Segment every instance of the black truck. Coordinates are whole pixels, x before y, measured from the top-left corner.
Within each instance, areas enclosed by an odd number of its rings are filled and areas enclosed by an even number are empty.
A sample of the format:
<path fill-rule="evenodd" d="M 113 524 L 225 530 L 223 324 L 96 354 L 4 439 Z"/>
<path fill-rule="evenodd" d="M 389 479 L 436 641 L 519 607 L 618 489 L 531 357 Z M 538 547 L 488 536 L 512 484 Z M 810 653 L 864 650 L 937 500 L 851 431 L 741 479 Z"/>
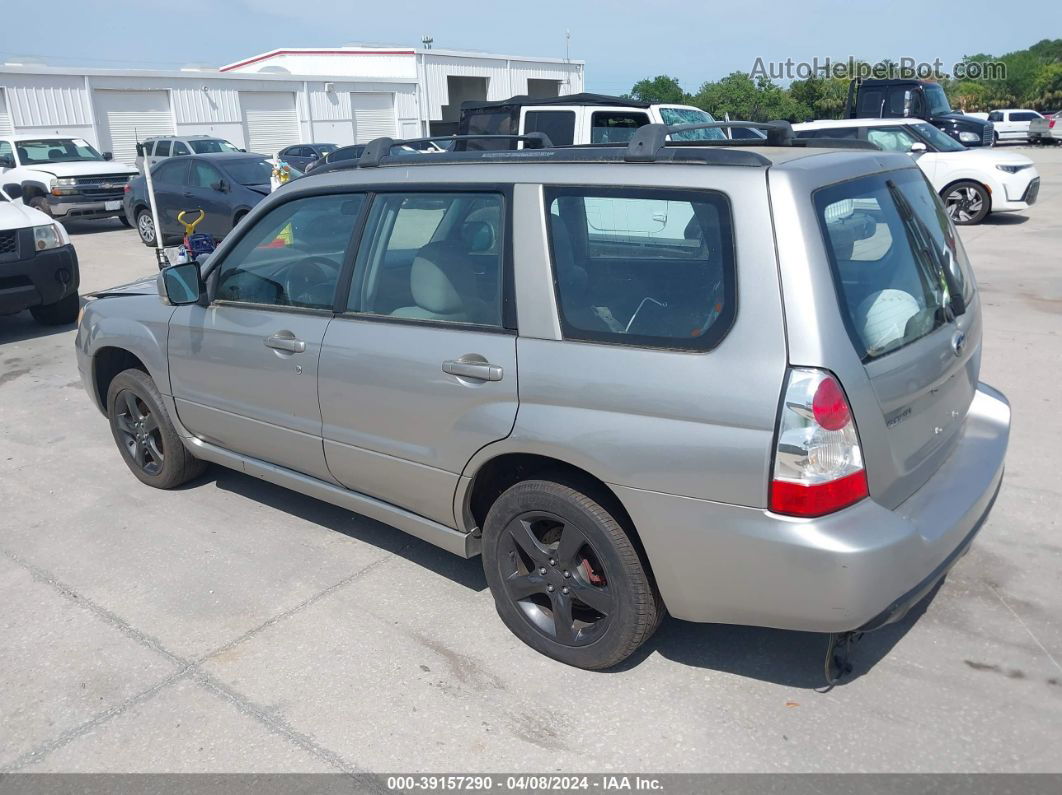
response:
<path fill-rule="evenodd" d="M 994 125 L 990 122 L 966 115 L 952 110 L 944 90 L 938 83 L 915 79 L 853 79 L 849 85 L 846 114 L 848 118 L 919 118 L 927 121 L 967 147 L 992 146 L 995 142 Z"/>

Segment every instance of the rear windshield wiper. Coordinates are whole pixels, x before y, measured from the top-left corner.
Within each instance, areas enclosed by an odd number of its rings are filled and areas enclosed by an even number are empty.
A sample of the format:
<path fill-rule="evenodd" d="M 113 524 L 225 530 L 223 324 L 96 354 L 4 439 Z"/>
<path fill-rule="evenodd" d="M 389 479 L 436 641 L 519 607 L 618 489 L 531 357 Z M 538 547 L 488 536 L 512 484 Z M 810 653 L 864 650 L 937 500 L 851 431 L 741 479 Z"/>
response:
<path fill-rule="evenodd" d="M 887 180 L 886 184 L 903 222 L 911 245 L 946 287 L 948 308 L 954 317 L 965 312 L 965 301 L 962 291 L 951 270 L 943 260 L 932 239 L 932 235 L 914 211 L 904 194 L 892 180 Z"/>

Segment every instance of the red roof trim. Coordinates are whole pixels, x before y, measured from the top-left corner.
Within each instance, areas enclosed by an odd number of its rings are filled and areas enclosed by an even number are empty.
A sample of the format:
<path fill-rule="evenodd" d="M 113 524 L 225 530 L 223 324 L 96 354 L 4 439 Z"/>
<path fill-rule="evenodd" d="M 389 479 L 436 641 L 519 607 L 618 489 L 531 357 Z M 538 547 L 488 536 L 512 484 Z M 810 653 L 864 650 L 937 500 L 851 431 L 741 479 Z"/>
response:
<path fill-rule="evenodd" d="M 415 51 L 410 50 L 282 50 L 277 50 L 219 68 L 219 71 L 226 71 L 244 66 L 280 55 L 399 55 L 408 56 L 415 55 Z"/>

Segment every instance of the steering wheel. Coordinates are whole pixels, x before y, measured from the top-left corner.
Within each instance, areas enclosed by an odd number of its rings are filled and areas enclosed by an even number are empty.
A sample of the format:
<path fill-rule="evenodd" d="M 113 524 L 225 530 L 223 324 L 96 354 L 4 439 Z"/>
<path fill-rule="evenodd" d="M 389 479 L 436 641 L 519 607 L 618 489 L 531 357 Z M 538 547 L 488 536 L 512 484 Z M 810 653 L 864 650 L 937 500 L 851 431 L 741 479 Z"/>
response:
<path fill-rule="evenodd" d="M 290 305 L 310 304 L 317 306 L 320 302 L 305 299 L 316 289 L 324 285 L 334 286 L 338 279 L 340 268 L 334 261 L 322 256 L 309 256 L 299 260 L 288 267 L 283 281 L 284 293 Z"/>

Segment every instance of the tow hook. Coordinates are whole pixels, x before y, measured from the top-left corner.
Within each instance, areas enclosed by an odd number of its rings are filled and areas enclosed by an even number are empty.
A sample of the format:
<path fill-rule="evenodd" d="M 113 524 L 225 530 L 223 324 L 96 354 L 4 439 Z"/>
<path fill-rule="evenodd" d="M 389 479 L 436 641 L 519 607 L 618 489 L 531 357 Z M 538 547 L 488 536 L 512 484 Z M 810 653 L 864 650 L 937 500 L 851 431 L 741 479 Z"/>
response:
<path fill-rule="evenodd" d="M 864 633 L 849 631 L 847 632 L 829 634 L 824 666 L 824 674 L 827 685 L 826 692 L 841 681 L 843 677 L 852 672 L 853 668 L 851 661 L 851 646 L 862 638 Z"/>

